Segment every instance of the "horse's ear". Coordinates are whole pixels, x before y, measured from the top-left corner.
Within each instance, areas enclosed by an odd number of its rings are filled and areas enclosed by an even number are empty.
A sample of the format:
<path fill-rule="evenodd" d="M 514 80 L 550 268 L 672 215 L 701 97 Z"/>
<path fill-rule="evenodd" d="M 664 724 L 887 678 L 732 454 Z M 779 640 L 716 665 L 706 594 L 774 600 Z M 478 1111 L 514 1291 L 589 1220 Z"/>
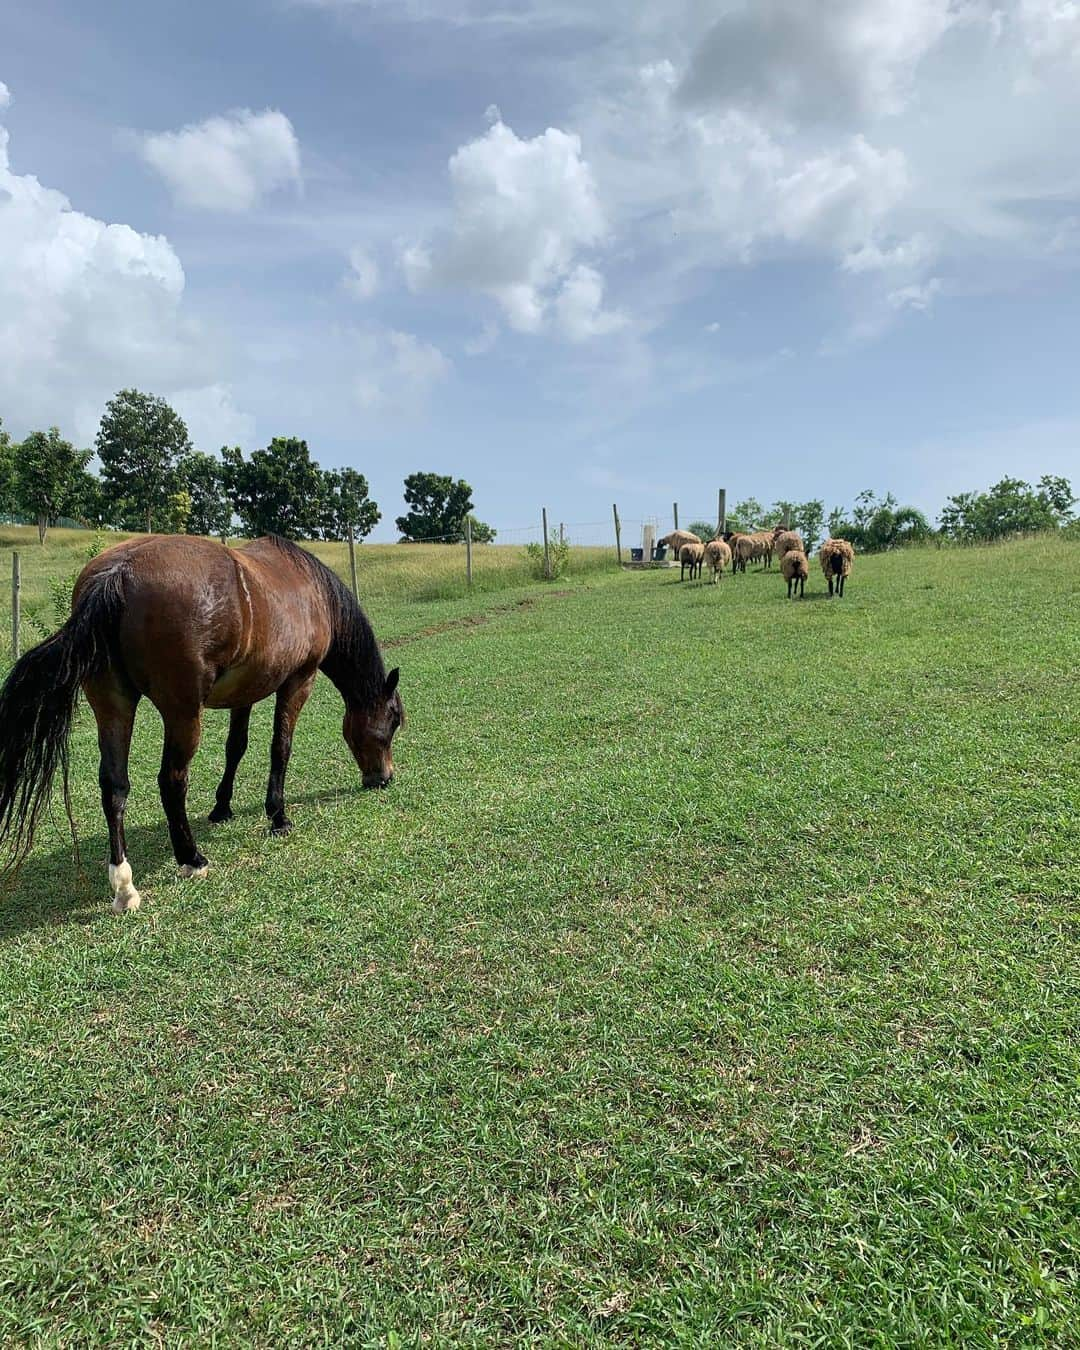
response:
<path fill-rule="evenodd" d="M 387 674 L 384 690 L 385 696 L 390 699 L 398 685 L 400 673 L 399 668 L 395 668 Z"/>

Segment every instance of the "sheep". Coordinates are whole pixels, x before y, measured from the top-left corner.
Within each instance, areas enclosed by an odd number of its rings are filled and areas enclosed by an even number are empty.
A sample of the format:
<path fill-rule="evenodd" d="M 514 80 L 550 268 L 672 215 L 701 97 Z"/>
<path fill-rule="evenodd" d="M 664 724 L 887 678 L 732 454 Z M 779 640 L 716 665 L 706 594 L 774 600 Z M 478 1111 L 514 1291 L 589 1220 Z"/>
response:
<path fill-rule="evenodd" d="M 839 597 L 843 597 L 845 580 L 851 573 L 853 564 L 854 550 L 850 542 L 844 539 L 830 537 L 824 541 L 819 550 L 819 559 L 828 584 L 828 593 L 831 598 L 834 593 L 834 583 L 836 593 Z"/>
<path fill-rule="evenodd" d="M 752 561 L 754 554 L 754 546 L 752 538 L 747 534 L 736 533 L 729 540 L 733 558 L 733 572 L 741 571 L 745 574 L 747 562 Z"/>
<path fill-rule="evenodd" d="M 657 546 L 669 546 L 673 558 L 679 559 L 682 547 L 687 544 L 702 544 L 701 539 L 694 533 L 683 530 L 675 530 L 657 541 Z"/>
<path fill-rule="evenodd" d="M 773 532 L 775 551 L 781 562 L 786 552 L 794 550 L 805 554 L 805 547 L 801 536 L 795 531 L 787 529 L 781 525 L 777 525 Z"/>
<path fill-rule="evenodd" d="M 791 549 L 782 555 L 780 562 L 781 573 L 787 581 L 788 595 L 789 600 L 804 595 L 805 583 L 809 573 L 809 567 L 806 555 L 801 549 Z"/>
<path fill-rule="evenodd" d="M 679 551 L 679 556 L 681 565 L 680 572 L 680 581 L 684 580 L 685 570 L 689 566 L 691 581 L 696 577 L 700 578 L 703 563 L 705 555 L 705 548 L 700 542 L 683 544 Z"/>
<path fill-rule="evenodd" d="M 763 570 L 771 569 L 774 549 L 773 531 L 756 531 L 750 537 L 755 543 L 755 559 L 762 560 Z"/>
<path fill-rule="evenodd" d="M 705 557 L 712 569 L 712 583 L 715 584 L 719 579 L 725 567 L 730 565 L 732 560 L 732 553 L 728 544 L 722 539 L 717 538 L 711 541 L 705 545 Z"/>

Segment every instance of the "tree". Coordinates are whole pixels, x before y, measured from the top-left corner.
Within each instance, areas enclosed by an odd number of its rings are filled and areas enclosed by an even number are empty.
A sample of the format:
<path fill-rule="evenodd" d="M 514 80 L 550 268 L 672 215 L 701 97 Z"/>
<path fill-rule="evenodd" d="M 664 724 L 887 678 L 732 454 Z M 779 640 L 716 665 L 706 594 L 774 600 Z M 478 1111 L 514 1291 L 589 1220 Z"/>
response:
<path fill-rule="evenodd" d="M 798 507 L 796 503 L 784 500 L 780 500 L 774 503 L 762 522 L 763 527 L 771 527 L 781 523 L 788 528 L 794 528 Z"/>
<path fill-rule="evenodd" d="M 1014 535 L 1057 529 L 1068 519 L 1074 500 L 1068 480 L 1045 475 L 1036 490 L 1022 480 L 1005 477 L 984 493 L 965 492 L 950 497 L 940 515 L 941 528 L 951 537 L 962 542 L 989 541 Z"/>
<path fill-rule="evenodd" d="M 178 476 L 190 497 L 190 510 L 186 527 L 188 534 L 226 537 L 232 522 L 232 509 L 226 495 L 223 478 L 224 466 L 220 459 L 200 451 L 192 451 L 178 463 Z"/>
<path fill-rule="evenodd" d="M 736 504 L 728 515 L 727 520 L 727 528 L 732 531 L 750 533 L 762 528 L 766 515 L 763 505 L 755 498 L 751 497 Z"/>
<path fill-rule="evenodd" d="M 15 454 L 17 447 L 11 440 L 9 435 L 4 429 L 0 418 L 0 513 L 16 514 L 15 485 Z"/>
<path fill-rule="evenodd" d="M 713 538 L 716 532 L 716 527 L 713 523 L 701 521 L 693 521 L 688 528 L 690 533 L 697 535 L 704 542 L 708 542 Z"/>
<path fill-rule="evenodd" d="M 240 518 L 245 534 L 252 536 L 274 533 L 291 539 L 318 537 L 322 523 L 324 474 L 311 458 L 306 441 L 295 438 L 274 437 L 267 449 L 253 451 L 246 461 L 239 447 L 222 449 L 224 487 L 233 511 Z"/>
<path fill-rule="evenodd" d="M 190 533 L 189 524 L 192 511 L 192 500 L 190 492 L 184 487 L 170 494 L 167 500 L 164 520 L 167 532 L 175 534 L 181 534 Z"/>
<path fill-rule="evenodd" d="M 474 515 L 470 514 L 467 518 L 471 523 L 471 538 L 473 543 L 492 543 L 496 537 L 497 531 L 489 525 L 477 519 Z"/>
<path fill-rule="evenodd" d="M 382 516 L 376 504 L 369 499 L 367 479 L 355 469 L 347 468 L 325 471 L 323 477 L 321 532 L 324 539 L 345 540 L 351 530 L 354 538 L 362 538 L 369 534 Z"/>
<path fill-rule="evenodd" d="M 429 472 L 416 472 L 404 479 L 404 499 L 412 509 L 407 515 L 397 518 L 395 524 L 405 540 L 413 542 L 459 542 L 463 539 L 464 517 L 473 510 L 472 489 L 464 480 L 453 481 L 451 477 Z"/>
<path fill-rule="evenodd" d="M 74 506 L 81 474 L 92 456 L 90 450 L 78 450 L 61 436 L 58 428 L 52 427 L 48 432 L 32 431 L 21 444 L 15 466 L 15 498 L 20 511 L 36 518 L 40 543 L 44 544 L 49 524 Z"/>
<path fill-rule="evenodd" d="M 98 476 L 88 468 L 84 468 L 78 476 L 73 486 L 73 499 L 67 513 L 85 524 L 99 528 L 116 524 L 116 511 Z"/>
<path fill-rule="evenodd" d="M 116 502 L 128 502 L 136 510 L 148 533 L 152 531 L 153 517 L 176 487 L 176 465 L 192 448 L 185 423 L 162 398 L 131 389 L 121 391 L 108 402 L 102 418 L 96 444 L 105 486 Z"/>
<path fill-rule="evenodd" d="M 793 524 L 802 537 L 807 554 L 811 553 L 822 535 L 825 521 L 824 502 L 816 499 L 802 503 L 795 508 L 793 520 Z"/>

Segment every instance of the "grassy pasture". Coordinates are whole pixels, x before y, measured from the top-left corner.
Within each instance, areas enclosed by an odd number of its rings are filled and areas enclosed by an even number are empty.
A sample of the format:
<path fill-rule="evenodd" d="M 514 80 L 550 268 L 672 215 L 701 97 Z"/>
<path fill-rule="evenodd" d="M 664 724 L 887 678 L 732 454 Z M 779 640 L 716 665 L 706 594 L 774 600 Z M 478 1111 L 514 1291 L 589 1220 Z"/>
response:
<path fill-rule="evenodd" d="M 1068 1345 L 1080 1340 L 1080 1030 L 1079 554 L 1076 545 L 1040 540 L 1010 547 L 859 558 L 844 601 L 827 603 L 815 563 L 805 602 L 787 603 L 778 572 L 681 587 L 671 573 L 596 572 L 464 598 L 380 591 L 375 561 L 364 582 L 377 632 L 394 641 L 408 713 L 391 791 L 361 795 L 340 736 L 340 701 L 323 681 L 300 722 L 289 785 L 293 836 L 269 840 L 262 815 L 270 707 L 258 708 L 230 824 L 198 834 L 213 868 L 201 884 L 176 878 L 155 788 L 160 726 L 151 708 L 139 713 L 128 836 L 144 910 L 126 921 L 109 914 L 91 725 L 83 716 L 75 739 L 76 807 L 88 877 L 76 877 L 60 822 L 47 829 L 0 913 L 0 1341 L 23 1344 L 438 1345 Z M 225 717 L 209 713 L 191 787 L 192 818 L 206 817 L 221 764 Z"/>

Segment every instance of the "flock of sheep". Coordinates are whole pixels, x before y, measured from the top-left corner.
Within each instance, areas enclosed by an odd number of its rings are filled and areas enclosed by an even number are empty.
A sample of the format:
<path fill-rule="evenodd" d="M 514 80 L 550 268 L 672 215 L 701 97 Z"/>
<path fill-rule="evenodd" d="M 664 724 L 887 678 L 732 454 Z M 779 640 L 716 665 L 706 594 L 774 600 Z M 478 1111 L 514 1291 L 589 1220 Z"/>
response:
<path fill-rule="evenodd" d="M 803 596 L 809 572 L 809 564 L 803 540 L 797 532 L 778 525 L 772 529 L 748 534 L 728 531 L 704 544 L 696 534 L 677 529 L 657 542 L 669 548 L 681 563 L 680 580 L 684 580 L 688 567 L 691 579 L 700 578 L 705 561 L 711 566 L 711 582 L 716 583 L 727 567 L 732 573 L 745 572 L 747 563 L 761 561 L 764 570 L 771 568 L 774 556 L 779 560 L 780 572 L 786 581 L 789 600 Z M 851 574 L 854 556 L 853 546 L 845 539 L 827 538 L 819 548 L 819 560 L 828 585 L 829 596 L 843 596 L 845 579 Z"/>

